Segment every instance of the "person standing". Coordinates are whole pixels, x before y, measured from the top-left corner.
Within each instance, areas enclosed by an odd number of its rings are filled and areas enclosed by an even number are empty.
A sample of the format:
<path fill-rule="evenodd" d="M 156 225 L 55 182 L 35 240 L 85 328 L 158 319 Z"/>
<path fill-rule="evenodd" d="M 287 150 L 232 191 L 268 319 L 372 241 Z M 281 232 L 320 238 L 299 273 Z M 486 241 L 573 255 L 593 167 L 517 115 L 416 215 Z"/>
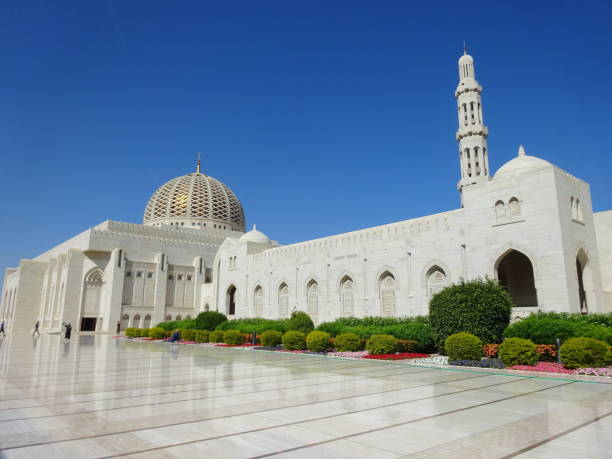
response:
<path fill-rule="evenodd" d="M 36 333 L 39 337 L 40 336 L 39 327 L 40 323 L 38 319 L 35 324 L 35 327 L 32 335 L 33 337 Z"/>
<path fill-rule="evenodd" d="M 66 326 L 65 337 L 65 342 L 69 342 L 71 337 L 71 333 L 72 327 L 70 323 L 69 322 Z"/>
<path fill-rule="evenodd" d="M 0 324 L 0 332 L 1 332 L 4 337 L 5 335 L 5 323 L 3 320 Z"/>
<path fill-rule="evenodd" d="M 116 331 L 117 335 L 119 335 L 121 330 L 121 326 L 120 321 L 117 321 L 116 327 Z"/>

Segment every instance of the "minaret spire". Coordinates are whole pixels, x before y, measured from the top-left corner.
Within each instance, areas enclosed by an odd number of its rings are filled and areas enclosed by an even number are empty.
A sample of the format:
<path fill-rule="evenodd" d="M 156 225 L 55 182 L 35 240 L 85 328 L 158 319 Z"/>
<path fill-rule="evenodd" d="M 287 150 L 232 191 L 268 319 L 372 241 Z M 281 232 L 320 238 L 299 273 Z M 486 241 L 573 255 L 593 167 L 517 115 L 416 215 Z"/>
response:
<path fill-rule="evenodd" d="M 200 160 L 201 153 L 199 152 L 197 152 L 197 165 L 196 172 L 197 174 L 201 174 L 201 158 Z"/>
<path fill-rule="evenodd" d="M 461 171 L 461 178 L 458 185 L 460 193 L 464 187 L 485 181 L 489 179 L 489 165 L 487 143 L 488 130 L 483 121 L 483 113 L 481 97 L 482 88 L 475 78 L 474 60 L 467 52 L 464 41 L 464 55 L 458 60 L 459 83 L 455 93 L 457 101 L 459 127 L 456 133 L 456 138 L 459 144 Z"/>

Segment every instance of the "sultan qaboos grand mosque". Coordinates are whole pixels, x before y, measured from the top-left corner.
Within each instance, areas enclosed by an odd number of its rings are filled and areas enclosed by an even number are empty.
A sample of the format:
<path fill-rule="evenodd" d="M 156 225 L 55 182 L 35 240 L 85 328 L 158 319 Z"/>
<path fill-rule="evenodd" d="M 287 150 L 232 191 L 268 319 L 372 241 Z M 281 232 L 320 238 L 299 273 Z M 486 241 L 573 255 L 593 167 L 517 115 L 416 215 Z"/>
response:
<path fill-rule="evenodd" d="M 152 195 L 145 209 L 143 225 L 106 220 L 32 259 L 22 259 L 18 268 L 6 268 L 2 291 L 0 317 L 11 330 L 27 330 L 38 320 L 45 331 L 59 331 L 64 323 L 72 323 L 80 331 L 111 332 L 119 320 L 121 327 L 149 327 L 161 321 L 193 317 L 204 310 L 218 310 L 232 317 L 286 317 L 294 310 L 305 310 L 317 323 L 345 316 L 402 316 L 427 314 L 430 296 L 451 283 L 488 275 L 507 287 L 514 301 L 514 318 L 538 311 L 612 312 L 612 211 L 593 213 L 589 184 L 520 148 L 517 156 L 492 174 L 489 167 L 488 130 L 483 121 L 482 88 L 475 78 L 474 59 L 466 53 L 458 60 L 459 83 L 455 92 L 459 125 L 456 136 L 459 146 L 461 209 L 289 245 L 279 245 L 255 228 L 245 233 L 245 215 L 240 201 L 228 186 L 201 171 L 199 163 L 195 172 L 167 181 Z"/>

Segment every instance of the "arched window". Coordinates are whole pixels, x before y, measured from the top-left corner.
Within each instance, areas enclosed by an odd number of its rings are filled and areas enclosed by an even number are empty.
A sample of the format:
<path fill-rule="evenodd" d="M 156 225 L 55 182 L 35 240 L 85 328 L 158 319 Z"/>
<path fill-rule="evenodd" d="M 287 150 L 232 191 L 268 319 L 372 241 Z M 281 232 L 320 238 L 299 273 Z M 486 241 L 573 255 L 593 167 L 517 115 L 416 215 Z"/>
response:
<path fill-rule="evenodd" d="M 575 203 L 575 198 L 572 196 L 570 199 L 571 214 L 571 218 L 574 219 L 578 218 L 577 217 L 577 215 Z"/>
<path fill-rule="evenodd" d="M 579 221 L 583 221 L 582 205 L 579 199 L 576 199 L 576 210 L 577 220 Z"/>
<path fill-rule="evenodd" d="M 129 327 L 129 322 L 130 316 L 127 314 L 123 314 L 123 315 L 120 322 L 120 326 L 121 330 L 124 330 Z"/>
<path fill-rule="evenodd" d="M 495 211 L 496 219 L 498 222 L 506 218 L 506 208 L 504 203 L 502 200 L 498 200 L 495 204 Z"/>
<path fill-rule="evenodd" d="M 264 293 L 263 289 L 261 286 L 257 286 L 254 292 L 254 309 L 255 317 L 262 317 L 263 315 L 263 311 Z"/>
<path fill-rule="evenodd" d="M 520 216 L 521 212 L 521 207 L 519 201 L 516 197 L 512 197 L 509 202 L 510 214 L 512 217 L 516 217 Z"/>
<path fill-rule="evenodd" d="M 151 315 L 147 314 L 144 319 L 143 328 L 150 328 L 151 326 Z"/>
<path fill-rule="evenodd" d="M 136 314 L 133 318 L 133 322 L 132 326 L 135 328 L 140 328 L 140 322 L 141 318 L 139 314 Z"/>
<path fill-rule="evenodd" d="M 279 317 L 284 318 L 288 316 L 288 288 L 287 284 L 283 283 L 279 288 L 278 295 Z"/>
<path fill-rule="evenodd" d="M 178 321 L 182 320 L 182 316 L 181 315 L 177 315 L 175 319 L 177 321 Z"/>
<path fill-rule="evenodd" d="M 189 315 L 187 315 L 185 319 L 191 319 L 191 316 Z"/>
<path fill-rule="evenodd" d="M 441 290 L 446 287 L 447 281 L 446 274 L 443 269 L 437 266 L 433 266 L 428 272 L 427 277 L 427 282 L 428 294 L 430 297 Z"/>
<path fill-rule="evenodd" d="M 204 309 L 205 312 L 208 312 L 210 309 L 209 304 L 205 304 Z"/>
<path fill-rule="evenodd" d="M 312 315 L 318 314 L 318 285 L 316 281 L 312 280 L 308 283 L 307 290 L 307 305 L 308 313 Z"/>
<path fill-rule="evenodd" d="M 165 321 L 171 321 L 172 319 L 171 315 L 167 315 L 166 314 Z"/>
<path fill-rule="evenodd" d="M 380 289 L 381 303 L 382 315 L 386 317 L 395 316 L 395 292 L 396 282 L 394 276 L 386 271 L 380 278 Z"/>
<path fill-rule="evenodd" d="M 346 276 L 342 279 L 340 287 L 341 293 L 342 315 L 345 316 L 353 316 L 353 288 L 354 284 L 351 278 Z"/>

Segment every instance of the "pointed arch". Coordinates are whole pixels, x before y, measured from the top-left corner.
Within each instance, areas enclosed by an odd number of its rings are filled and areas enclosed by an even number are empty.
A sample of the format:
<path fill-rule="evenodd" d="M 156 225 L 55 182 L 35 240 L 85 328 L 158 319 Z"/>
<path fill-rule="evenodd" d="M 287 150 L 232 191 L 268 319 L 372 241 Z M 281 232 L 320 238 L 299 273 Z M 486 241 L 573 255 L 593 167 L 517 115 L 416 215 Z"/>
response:
<path fill-rule="evenodd" d="M 437 293 L 446 287 L 448 283 L 447 275 L 443 268 L 437 265 L 433 265 L 427 272 L 426 276 L 427 280 L 427 294 L 430 298 Z"/>
<path fill-rule="evenodd" d="M 263 317 L 263 312 L 264 292 L 263 287 L 259 284 L 257 284 L 254 290 L 254 311 L 255 317 Z"/>
<path fill-rule="evenodd" d="M 237 288 L 232 284 L 226 289 L 226 314 L 231 315 L 235 315 L 236 311 L 236 306 Z"/>
<path fill-rule="evenodd" d="M 390 271 L 386 270 L 378 277 L 379 290 L 381 309 L 381 315 L 384 317 L 391 317 L 395 315 L 396 309 L 396 294 L 397 282 L 395 276 Z"/>
<path fill-rule="evenodd" d="M 145 315 L 143 324 L 143 328 L 150 328 L 151 326 L 151 324 L 152 318 L 150 314 L 146 314 L 148 315 Z"/>
<path fill-rule="evenodd" d="M 588 305 L 589 299 L 593 297 L 593 290 L 592 267 L 586 250 L 582 247 L 580 247 L 577 252 L 576 257 L 576 268 L 578 289 L 579 311 L 583 314 L 589 314 Z"/>
<path fill-rule="evenodd" d="M 132 320 L 132 327 L 136 328 L 140 328 L 140 320 L 141 318 L 139 314 L 135 314 Z"/>
<path fill-rule="evenodd" d="M 497 259 L 494 266 L 496 277 L 501 285 L 505 287 L 512 297 L 513 303 L 516 307 L 536 307 L 538 305 L 534 266 L 529 256 L 519 250 L 513 248 L 509 248 L 502 253 Z"/>
<path fill-rule="evenodd" d="M 278 288 L 278 313 L 280 318 L 284 318 L 288 317 L 289 313 L 288 314 L 289 308 L 289 290 L 287 282 L 282 282 Z"/>
<path fill-rule="evenodd" d="M 319 309 L 319 283 L 312 277 L 306 284 L 307 300 L 307 313 L 312 316 L 313 315 L 318 315 Z"/>
<path fill-rule="evenodd" d="M 354 313 L 354 283 L 352 278 L 348 275 L 344 275 L 340 281 L 340 291 L 341 315 L 347 317 L 351 317 Z"/>
<path fill-rule="evenodd" d="M 124 330 L 129 327 L 130 319 L 130 318 L 129 314 L 125 313 L 126 314 L 123 314 L 120 322 L 120 326 L 121 330 Z"/>
<path fill-rule="evenodd" d="M 95 323 L 101 312 L 101 302 L 103 293 L 104 275 L 104 271 L 100 268 L 96 266 L 87 272 L 84 278 L 81 305 L 81 325 L 80 329 L 83 331 L 95 331 Z M 60 291 L 60 295 L 57 301 L 58 305 L 63 303 L 63 283 Z"/>

